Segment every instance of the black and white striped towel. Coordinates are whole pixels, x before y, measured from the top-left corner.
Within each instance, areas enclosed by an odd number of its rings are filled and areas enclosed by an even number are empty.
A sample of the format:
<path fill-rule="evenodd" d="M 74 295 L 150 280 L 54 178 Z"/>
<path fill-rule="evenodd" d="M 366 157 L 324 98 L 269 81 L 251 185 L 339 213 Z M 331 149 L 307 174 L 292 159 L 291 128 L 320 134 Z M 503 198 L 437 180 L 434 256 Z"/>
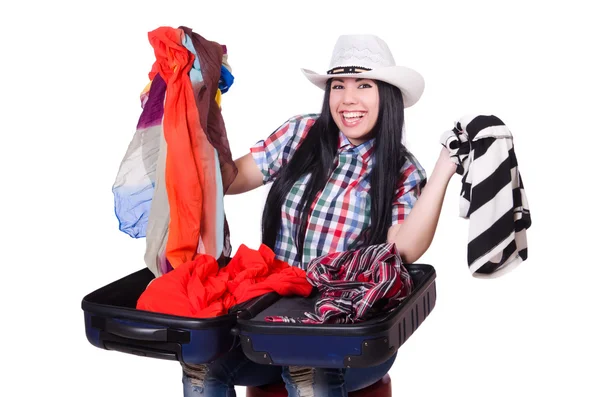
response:
<path fill-rule="evenodd" d="M 467 255 L 468 265 L 473 277 L 495 277 L 506 273 L 528 258 L 526 231 L 531 225 L 530 212 L 513 145 L 513 138 L 509 129 L 498 117 L 491 115 L 469 115 L 461 118 L 452 130 L 446 131 L 441 138 L 441 142 L 450 152 L 451 158 L 457 165 L 457 173 L 463 176 L 460 195 L 459 216 L 470 220 Z"/>

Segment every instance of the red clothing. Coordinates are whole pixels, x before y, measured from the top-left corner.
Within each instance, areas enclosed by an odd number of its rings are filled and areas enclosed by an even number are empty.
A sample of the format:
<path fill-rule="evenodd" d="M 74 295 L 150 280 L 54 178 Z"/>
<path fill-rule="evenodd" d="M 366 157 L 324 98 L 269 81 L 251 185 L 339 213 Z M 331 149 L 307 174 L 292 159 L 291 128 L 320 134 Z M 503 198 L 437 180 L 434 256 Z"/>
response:
<path fill-rule="evenodd" d="M 305 271 L 276 259 L 274 252 L 262 244 L 257 252 L 242 244 L 227 266 L 220 269 L 214 257 L 207 255 L 197 255 L 195 259 L 184 263 L 170 272 L 155 279 L 140 296 L 137 303 L 137 309 L 174 315 L 199 318 L 213 317 L 226 314 L 231 307 L 258 296 L 274 291 L 283 296 L 296 295 L 309 296 L 313 288 L 307 280 Z"/>
<path fill-rule="evenodd" d="M 149 40 L 154 49 L 156 60 L 149 75 L 151 81 L 158 73 L 167 84 L 164 107 L 163 126 L 164 134 L 167 145 L 167 154 L 165 168 L 165 182 L 169 203 L 170 216 L 169 231 L 166 249 L 166 257 L 173 269 L 195 258 L 199 243 L 202 226 L 214 225 L 214 202 L 215 160 L 214 148 L 207 143 L 196 104 L 193 86 L 189 76 L 195 58 L 182 43 L 185 38 L 184 30 L 161 26 L 148 34 Z M 206 233 L 202 235 L 204 253 L 214 256 L 216 246 L 214 233 Z"/>

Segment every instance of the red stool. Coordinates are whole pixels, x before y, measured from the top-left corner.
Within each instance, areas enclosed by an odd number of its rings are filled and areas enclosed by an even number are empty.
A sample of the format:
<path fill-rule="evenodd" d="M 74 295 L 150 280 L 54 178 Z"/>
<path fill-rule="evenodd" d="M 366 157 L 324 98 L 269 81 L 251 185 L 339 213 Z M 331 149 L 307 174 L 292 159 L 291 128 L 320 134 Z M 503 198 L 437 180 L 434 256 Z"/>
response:
<path fill-rule="evenodd" d="M 387 373 L 383 378 L 374 384 L 365 388 L 349 393 L 349 397 L 392 397 L 391 377 Z M 287 397 L 287 392 L 284 383 L 279 383 L 270 385 L 254 387 L 246 387 L 246 397 Z"/>

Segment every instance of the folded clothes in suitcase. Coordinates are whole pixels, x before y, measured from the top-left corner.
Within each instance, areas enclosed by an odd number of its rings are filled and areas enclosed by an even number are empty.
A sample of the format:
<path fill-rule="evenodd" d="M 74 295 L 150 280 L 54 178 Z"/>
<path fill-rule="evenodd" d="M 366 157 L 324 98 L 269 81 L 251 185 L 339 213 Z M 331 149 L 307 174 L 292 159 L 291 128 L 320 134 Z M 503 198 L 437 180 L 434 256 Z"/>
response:
<path fill-rule="evenodd" d="M 264 364 L 305 366 L 330 368 L 375 366 L 388 360 L 415 331 L 434 308 L 436 298 L 435 279 L 435 270 L 431 265 L 413 264 L 405 266 L 412 278 L 414 286 L 413 292 L 390 312 L 363 322 L 352 324 L 315 324 L 266 322 L 264 317 L 285 315 L 292 317 L 302 317 L 304 313 L 314 311 L 314 304 L 317 298 L 283 297 L 263 310 L 251 309 L 247 312 L 252 314 L 251 318 L 239 317 L 237 329 L 245 355 L 253 361 Z"/>
<path fill-rule="evenodd" d="M 145 268 L 107 285 L 85 296 L 82 302 L 87 338 L 90 343 L 99 348 L 154 358 L 174 360 L 191 364 L 210 363 L 233 348 L 241 341 L 244 353 L 255 362 L 278 365 L 303 365 L 315 367 L 362 367 L 376 365 L 388 359 L 412 334 L 434 307 L 435 301 L 435 272 L 433 267 L 428 265 L 405 265 L 414 281 L 414 290 L 401 304 L 392 311 L 381 316 L 361 323 L 337 325 L 329 324 L 294 324 L 265 322 L 264 317 L 271 315 L 301 315 L 314 310 L 314 299 L 298 297 L 281 297 L 274 293 L 267 294 L 231 308 L 228 315 L 203 319 L 177 316 L 151 312 L 136 309 L 137 300 L 154 276 L 150 269 Z"/>

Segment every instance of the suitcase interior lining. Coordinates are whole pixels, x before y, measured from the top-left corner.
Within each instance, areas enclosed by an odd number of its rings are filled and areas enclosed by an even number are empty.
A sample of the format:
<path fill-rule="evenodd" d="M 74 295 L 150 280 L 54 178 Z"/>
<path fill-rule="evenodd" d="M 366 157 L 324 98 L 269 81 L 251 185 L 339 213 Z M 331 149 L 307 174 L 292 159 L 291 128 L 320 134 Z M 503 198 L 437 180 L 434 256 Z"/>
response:
<path fill-rule="evenodd" d="M 145 268 L 105 286 L 87 297 L 88 303 L 110 306 L 135 309 L 139 298 L 154 277 L 153 273 L 149 269 Z"/>

